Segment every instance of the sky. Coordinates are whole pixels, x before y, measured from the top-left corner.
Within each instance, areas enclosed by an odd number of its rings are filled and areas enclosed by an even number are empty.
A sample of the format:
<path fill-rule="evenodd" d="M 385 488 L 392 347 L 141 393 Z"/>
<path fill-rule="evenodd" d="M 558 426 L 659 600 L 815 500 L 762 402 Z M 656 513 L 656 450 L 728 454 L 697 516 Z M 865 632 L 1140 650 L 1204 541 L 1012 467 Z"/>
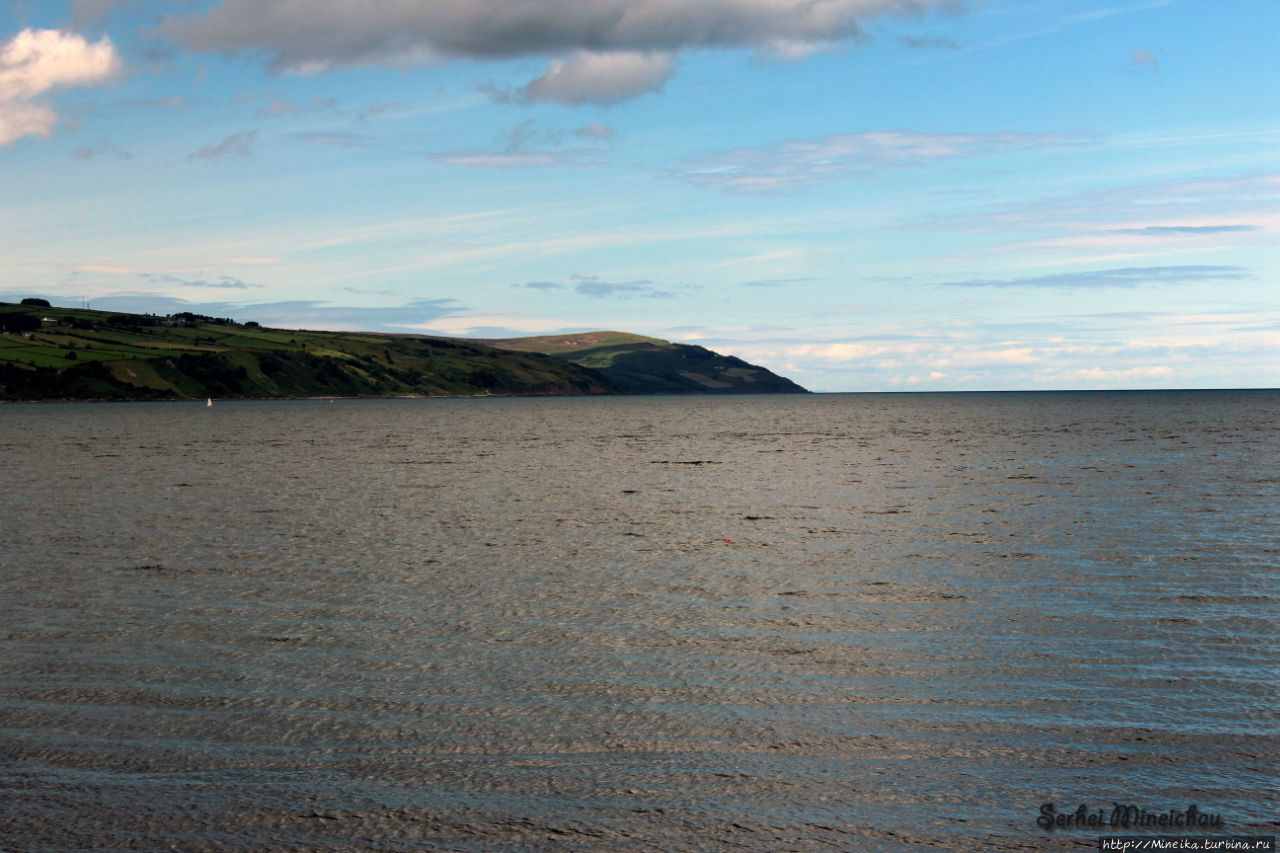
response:
<path fill-rule="evenodd" d="M 277 326 L 494 338 L 611 329 L 698 344 L 766 366 L 815 391 L 901 391 L 1280 387 L 1280 2 L 1272 0 L 502 0 L 22 0 L 0 4 L 0 301 L 43 296 L 55 305 L 162 314 L 186 310 Z"/>

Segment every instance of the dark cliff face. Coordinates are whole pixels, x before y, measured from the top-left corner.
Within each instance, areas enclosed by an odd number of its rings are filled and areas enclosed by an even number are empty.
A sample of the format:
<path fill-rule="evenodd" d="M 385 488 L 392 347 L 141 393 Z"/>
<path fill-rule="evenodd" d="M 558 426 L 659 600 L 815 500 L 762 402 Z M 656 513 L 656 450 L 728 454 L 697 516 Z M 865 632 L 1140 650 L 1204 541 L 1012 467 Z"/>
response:
<path fill-rule="evenodd" d="M 616 383 L 630 388 L 633 393 L 694 394 L 805 393 L 805 389 L 788 379 L 732 356 L 725 356 L 698 346 L 671 344 L 665 346 L 638 344 L 629 348 L 613 347 L 582 353 L 583 359 L 560 356 L 575 363 L 592 364 L 591 356 L 608 356 L 608 365 L 594 368 Z"/>
<path fill-rule="evenodd" d="M 576 334 L 497 340 L 486 342 L 505 349 L 546 353 L 566 361 L 588 367 L 636 394 L 731 394 L 754 393 L 808 393 L 803 387 L 760 366 L 750 364 L 734 356 L 726 356 L 696 345 L 681 344 L 620 332 L 591 332 Z"/>

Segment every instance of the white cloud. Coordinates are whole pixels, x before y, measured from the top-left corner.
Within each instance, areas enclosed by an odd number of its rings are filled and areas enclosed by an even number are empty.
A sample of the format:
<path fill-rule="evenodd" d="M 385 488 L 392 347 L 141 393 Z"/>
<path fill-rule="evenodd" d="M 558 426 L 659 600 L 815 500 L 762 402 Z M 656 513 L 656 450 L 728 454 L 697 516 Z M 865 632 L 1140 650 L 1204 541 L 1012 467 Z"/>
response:
<path fill-rule="evenodd" d="M 48 138 L 57 119 L 55 111 L 39 100 L 53 90 L 75 86 L 90 86 L 105 83 L 119 73 L 122 64 L 111 41 L 106 37 L 92 44 L 79 35 L 53 30 L 25 29 L 0 46 L 0 147 L 28 135 Z"/>
<path fill-rule="evenodd" d="M 998 346 L 991 349 L 983 349 L 977 348 L 948 357 L 937 358 L 933 364 L 942 367 L 967 367 L 1034 364 L 1042 361 L 1043 357 L 1032 347 L 1018 347 Z"/>
<path fill-rule="evenodd" d="M 7 145 L 19 138 L 30 135 L 45 138 L 51 135 L 51 130 L 57 119 L 57 115 L 49 108 L 29 103 L 0 101 L 0 146 Z"/>
<path fill-rule="evenodd" d="M 571 105 L 579 105 L 584 103 L 611 104 L 660 89 L 674 69 L 674 55 L 667 53 L 651 53 L 635 51 L 619 51 L 605 53 L 581 52 L 568 61 L 554 60 L 543 75 L 529 83 L 521 92 L 529 101 L 548 101 Z"/>
<path fill-rule="evenodd" d="M 1135 380 L 1148 379 L 1163 379 L 1172 376 L 1174 372 L 1167 366 L 1161 365 L 1119 369 L 1109 369 L 1094 367 L 1079 369 L 1074 372 L 1076 376 L 1089 381 L 1113 384 L 1124 383 L 1130 383 Z"/>
<path fill-rule="evenodd" d="M 1280 312 L 1267 306 L 1254 313 L 1233 310 L 1204 314 L 1145 312 L 1058 315 L 1050 322 L 1032 318 L 1018 322 L 975 323 L 958 321 L 921 330 L 913 321 L 863 319 L 845 327 L 837 323 L 797 330 L 763 330 L 723 327 L 704 329 L 709 347 L 775 369 L 813 390 L 885 390 L 917 378 L 921 390 L 972 390 L 1058 388 L 1222 387 L 1220 377 L 1243 373 L 1242 387 L 1269 387 L 1274 384 L 1274 365 L 1280 362 Z"/>
<path fill-rule="evenodd" d="M 786 355 L 793 358 L 801 358 L 817 362 L 840 363 L 878 359 L 886 355 L 903 355 L 916 353 L 924 344 L 916 342 L 884 341 L 872 342 L 836 342 L 821 344 L 802 344 L 789 347 L 786 351 Z"/>
<path fill-rule="evenodd" d="M 35 30 L 27 29 L 10 39 L 0 50 L 0 99 L 7 101 L 28 99 L 57 87 L 98 84 L 118 72 L 120 63 L 110 39 L 104 38 L 96 44 L 89 44 L 82 36 L 51 30 Z"/>

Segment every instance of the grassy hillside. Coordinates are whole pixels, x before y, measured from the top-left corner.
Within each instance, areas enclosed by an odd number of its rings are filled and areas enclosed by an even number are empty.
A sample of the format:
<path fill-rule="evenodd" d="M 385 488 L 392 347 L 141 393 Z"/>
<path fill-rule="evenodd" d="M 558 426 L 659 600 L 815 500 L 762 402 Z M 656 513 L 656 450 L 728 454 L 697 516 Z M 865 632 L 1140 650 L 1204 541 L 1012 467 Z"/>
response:
<path fill-rule="evenodd" d="M 614 382 L 638 393 L 688 394 L 693 393 L 805 393 L 804 388 L 759 366 L 753 365 L 733 356 L 724 356 L 700 346 L 673 343 L 658 339 L 620 332 L 606 331 L 575 334 L 485 341 L 490 345 L 505 349 L 546 354 L 597 371 Z"/>
<path fill-rule="evenodd" d="M 71 399 L 141 399 L 266 397 L 524 394 L 537 395 L 624 393 L 628 390 L 584 367 L 542 354 L 497 350 L 470 342 L 377 334 L 270 329 L 224 319 L 185 314 L 166 317 L 0 303 L 0 400 Z"/>
<path fill-rule="evenodd" d="M 572 395 L 585 394 L 795 393 L 805 389 L 758 366 L 701 348 L 618 331 L 489 341 L 475 341 L 369 333 L 287 330 L 186 313 L 164 317 L 43 306 L 0 303 L 0 400 L 104 399 L 261 398 L 332 396 Z"/>

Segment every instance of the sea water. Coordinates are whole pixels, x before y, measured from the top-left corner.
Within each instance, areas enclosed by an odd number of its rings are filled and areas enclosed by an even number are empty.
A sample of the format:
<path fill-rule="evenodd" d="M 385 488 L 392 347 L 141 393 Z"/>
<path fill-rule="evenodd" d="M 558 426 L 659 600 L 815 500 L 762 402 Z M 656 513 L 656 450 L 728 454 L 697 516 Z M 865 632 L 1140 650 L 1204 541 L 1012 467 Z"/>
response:
<path fill-rule="evenodd" d="M 0 407 L 0 848 L 7 850 L 751 851 L 1092 850 L 1108 828 L 1038 824 L 1044 813 L 1110 813 L 1114 805 L 1220 817 L 1213 834 L 1276 835 L 1280 674 L 1280 392 L 1151 392 L 416 400 L 14 405 Z"/>

